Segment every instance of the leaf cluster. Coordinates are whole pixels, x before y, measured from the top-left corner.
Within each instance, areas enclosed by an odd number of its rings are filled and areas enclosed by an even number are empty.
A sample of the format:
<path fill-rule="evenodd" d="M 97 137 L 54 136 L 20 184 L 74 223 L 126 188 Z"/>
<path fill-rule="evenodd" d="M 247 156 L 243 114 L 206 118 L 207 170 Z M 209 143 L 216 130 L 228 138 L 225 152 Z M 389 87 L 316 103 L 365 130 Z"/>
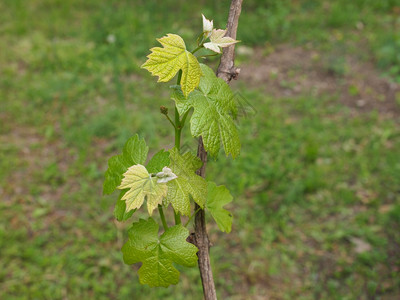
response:
<path fill-rule="evenodd" d="M 200 64 L 194 53 L 202 48 L 220 52 L 220 48 L 238 42 L 228 37 L 224 37 L 226 31 L 213 29 L 213 22 L 208 20 L 203 15 L 203 32 L 199 37 L 198 48 L 191 52 L 187 50 L 184 40 L 176 34 L 170 34 L 158 39 L 162 47 L 154 47 L 142 67 L 146 69 L 161 82 L 168 82 L 178 74 L 178 84 L 172 87 L 171 99 L 174 100 L 176 114 L 174 123 L 169 117 L 167 107 L 162 107 L 161 112 L 173 126 L 175 131 L 175 147 L 166 151 L 162 149 L 148 160 L 149 149 L 144 140 L 137 135 L 130 138 L 126 143 L 121 153 L 109 159 L 103 187 L 103 194 L 111 194 L 118 188 L 120 192 L 114 211 L 115 218 L 119 221 L 128 221 L 136 211 L 146 205 L 149 218 L 133 222 L 128 232 L 129 238 L 122 248 L 124 262 L 128 264 L 143 263 L 138 272 L 141 284 L 166 287 L 179 281 L 179 273 L 174 264 L 190 267 L 197 264 L 197 247 L 187 242 L 189 231 L 187 227 L 197 212 L 193 208 L 195 202 L 201 209 L 208 210 L 222 232 L 231 232 L 233 215 L 222 207 L 232 201 L 232 197 L 226 188 L 207 181 L 195 173 L 202 165 L 202 161 L 190 152 L 182 154 L 180 150 L 180 134 L 188 115 L 190 119 L 190 129 L 193 137 L 202 137 L 205 148 L 209 154 L 215 157 L 220 153 L 221 144 L 226 154 L 236 158 L 240 151 L 240 140 L 234 120 L 237 112 L 233 94 L 229 86 L 221 79 L 217 78 L 212 70 L 204 64 Z M 163 210 L 172 207 L 175 215 L 175 226 L 168 226 Z M 165 231 L 159 234 L 159 226 L 152 214 L 157 207 Z M 181 221 L 182 216 L 189 217 L 188 221 L 184 226 Z M 208 37 L 210 42 L 204 43 Z"/>

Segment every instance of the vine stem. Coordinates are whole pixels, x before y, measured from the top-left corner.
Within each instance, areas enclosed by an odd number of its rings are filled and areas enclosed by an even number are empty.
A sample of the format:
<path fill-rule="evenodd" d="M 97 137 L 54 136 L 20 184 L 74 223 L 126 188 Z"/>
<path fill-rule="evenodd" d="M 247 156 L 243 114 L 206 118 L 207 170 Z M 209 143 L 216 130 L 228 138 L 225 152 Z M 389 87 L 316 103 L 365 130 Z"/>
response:
<path fill-rule="evenodd" d="M 179 150 L 180 150 L 181 136 L 182 127 L 181 125 L 179 113 L 176 106 L 175 107 L 175 147 Z"/>
<path fill-rule="evenodd" d="M 181 136 L 182 127 L 181 123 L 179 113 L 176 106 L 175 107 L 175 146 L 180 152 Z M 175 223 L 176 225 L 181 224 L 181 219 L 179 213 L 174 211 L 174 215 Z M 180 81 L 181 73 L 180 73 L 178 77 L 178 82 Z"/>
<path fill-rule="evenodd" d="M 180 151 L 181 138 L 181 134 L 184 123 L 181 122 L 179 113 L 177 108 L 175 104 L 175 113 L 174 111 L 175 117 L 175 147 Z M 174 209 L 174 215 L 175 223 L 176 225 L 181 224 L 181 218 L 178 211 L 176 213 Z M 180 84 L 180 83 L 182 75 L 182 71 L 180 70 L 178 74 L 177 83 L 179 86 Z"/>
<path fill-rule="evenodd" d="M 205 300 L 216 300 L 217 298 L 214 280 L 209 256 L 210 244 L 207 233 L 205 218 L 205 211 L 195 204 L 195 211 L 199 210 L 195 217 L 195 230 L 194 237 L 195 243 L 199 250 L 198 253 L 198 262 L 202 283 Z M 234 78 L 236 78 L 239 72 L 234 66 L 234 49 L 235 45 L 231 45 L 231 46 L 224 48 L 219 67 L 218 66 L 217 76 L 223 79 L 228 83 Z M 236 39 L 236 35 L 241 8 L 243 0 L 232 0 L 229 13 L 227 25 L 227 32 L 226 36 Z M 197 172 L 198 175 L 205 177 L 206 164 L 207 160 L 207 154 L 201 136 L 198 143 L 198 151 L 197 156 L 202 160 L 203 164 L 201 168 Z"/>
<path fill-rule="evenodd" d="M 165 216 L 163 210 L 162 206 L 160 205 L 158 205 L 158 208 L 159 212 L 162 222 L 164 229 L 165 230 L 169 229 L 168 228 L 168 227 Z"/>

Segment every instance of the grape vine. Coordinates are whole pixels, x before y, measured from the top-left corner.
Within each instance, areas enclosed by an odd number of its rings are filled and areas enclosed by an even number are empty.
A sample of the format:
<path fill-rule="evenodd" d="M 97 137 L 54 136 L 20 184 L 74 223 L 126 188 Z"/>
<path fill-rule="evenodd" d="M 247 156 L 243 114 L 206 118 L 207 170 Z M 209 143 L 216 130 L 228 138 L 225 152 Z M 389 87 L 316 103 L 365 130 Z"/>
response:
<path fill-rule="evenodd" d="M 219 54 L 223 48 L 239 42 L 226 35 L 226 30 L 212 28 L 214 23 L 203 16 L 203 29 L 197 40 L 197 47 L 192 51 L 187 50 L 186 43 L 178 34 L 168 34 L 158 40 L 162 47 L 154 47 L 142 67 L 158 78 L 158 82 L 168 82 L 177 76 L 177 84 L 171 87 L 171 96 L 175 109 L 174 121 L 170 118 L 166 107 L 161 107 L 161 113 L 166 116 L 175 133 L 175 146 L 167 151 L 163 149 L 148 159 L 149 148 L 144 140 L 137 135 L 130 138 L 122 149 L 122 153 L 109 159 L 103 187 L 103 194 L 112 194 L 117 188 L 120 192 L 114 211 L 115 218 L 119 221 L 129 221 L 137 210 L 147 210 L 148 218 L 134 221 L 128 231 L 128 239 L 122 248 L 123 259 L 126 264 L 142 263 L 138 272 L 140 283 L 154 287 L 166 287 L 179 282 L 179 273 L 174 264 L 190 267 L 196 266 L 198 249 L 195 244 L 188 242 L 190 222 L 200 210 L 208 211 L 221 231 L 230 233 L 232 225 L 232 214 L 222 207 L 233 200 L 226 186 L 218 186 L 213 182 L 208 182 L 195 172 L 204 164 L 196 155 L 190 152 L 182 153 L 180 148 L 182 128 L 189 123 L 192 136 L 201 138 L 205 149 L 210 156 L 217 157 L 222 148 L 226 155 L 235 158 L 240 154 L 240 146 L 239 134 L 234 121 L 237 111 L 232 91 L 225 81 L 217 77 L 211 68 L 199 62 L 200 57 L 195 55 L 201 49 Z M 167 220 L 164 212 L 170 205 L 174 211 L 174 226 L 168 226 L 173 223 Z M 181 216 L 186 216 L 188 220 L 184 225 L 181 220 Z M 159 218 L 154 217 L 158 209 Z M 160 224 L 163 229 L 160 233 Z"/>

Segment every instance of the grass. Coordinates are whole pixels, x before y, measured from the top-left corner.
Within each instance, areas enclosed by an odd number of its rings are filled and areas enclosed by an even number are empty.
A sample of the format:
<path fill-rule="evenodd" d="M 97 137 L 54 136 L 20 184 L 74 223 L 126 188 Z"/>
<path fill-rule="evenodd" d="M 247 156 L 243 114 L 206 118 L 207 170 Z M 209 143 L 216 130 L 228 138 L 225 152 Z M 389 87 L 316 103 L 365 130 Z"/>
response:
<path fill-rule="evenodd" d="M 135 268 L 122 263 L 120 250 L 129 223 L 114 223 L 112 213 L 115 197 L 102 197 L 101 187 L 107 159 L 121 148 L 127 138 L 137 132 L 145 138 L 153 153 L 161 147 L 172 147 L 172 137 L 166 121 L 158 111 L 160 105 L 172 106 L 166 85 L 155 87 L 155 79 L 139 68 L 155 39 L 168 32 L 177 32 L 190 41 L 200 27 L 200 12 L 215 20 L 215 24 L 224 25 L 229 5 L 225 2 L 145 1 L 13 1 L 1 1 L 0 42 L 0 215 L 0 288 L 4 299 L 189 299 L 201 299 L 201 287 L 197 269 L 182 269 L 181 284 L 165 289 L 151 289 L 138 283 Z M 212 258 L 218 291 L 221 299 L 263 299 L 267 294 L 273 299 L 394 299 L 399 296 L 400 198 L 400 134 L 398 122 L 374 111 L 356 114 L 329 95 L 317 98 L 310 96 L 275 99 L 260 89 L 250 89 L 243 85 L 239 91 L 254 109 L 251 117 L 239 119 L 243 144 L 241 157 L 234 161 L 220 157 L 208 164 L 208 177 L 220 184 L 228 185 L 236 199 L 230 207 L 235 217 L 233 232 L 228 236 L 220 233 L 211 222 Z M 281 43 L 310 47 L 337 58 L 325 62 L 339 77 L 345 68 L 336 62 L 342 53 L 349 53 L 361 60 L 371 61 L 394 81 L 399 77 L 397 1 L 249 1 L 245 3 L 238 37 L 244 45 L 264 47 Z M 186 148 L 196 149 L 185 131 Z"/>

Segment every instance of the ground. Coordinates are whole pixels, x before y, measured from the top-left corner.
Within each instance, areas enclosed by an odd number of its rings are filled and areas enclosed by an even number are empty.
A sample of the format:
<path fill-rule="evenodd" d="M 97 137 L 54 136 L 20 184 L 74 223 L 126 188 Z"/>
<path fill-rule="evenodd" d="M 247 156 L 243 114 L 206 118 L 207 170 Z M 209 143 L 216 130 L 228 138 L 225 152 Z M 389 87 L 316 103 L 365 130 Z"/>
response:
<path fill-rule="evenodd" d="M 207 169 L 208 178 L 227 186 L 235 197 L 229 208 L 235 216 L 232 232 L 228 235 L 219 232 L 217 226 L 210 220 L 211 255 L 218 293 L 221 299 L 397 299 L 400 294 L 400 238 L 398 233 L 400 228 L 400 98 L 398 49 L 399 5 L 396 1 L 321 1 L 320 5 L 310 1 L 248 1 L 241 18 L 237 62 L 241 69 L 239 79 L 232 84 L 240 110 L 238 124 L 243 145 L 240 157 L 235 162 L 222 156 L 210 160 Z M 158 149 L 172 147 L 172 139 L 167 122 L 159 112 L 160 104 L 172 108 L 167 85 L 155 86 L 155 79 L 139 68 L 155 39 L 168 32 L 177 32 L 190 41 L 201 27 L 200 11 L 220 25 L 226 18 L 227 5 L 207 1 L 191 5 L 178 1 L 165 1 L 157 5 L 149 1 L 138 6 L 128 1 L 58 1 L 34 0 L 27 4 L 22 1 L 7 1 L 0 4 L 1 11 L 5 12 L 0 26 L 0 106 L 0 288 L 5 299 L 201 299 L 201 287 L 197 269 L 181 268 L 181 283 L 167 289 L 153 289 L 139 284 L 134 267 L 123 265 L 120 250 L 130 223 L 117 223 L 112 216 L 116 195 L 103 197 L 100 190 L 108 158 L 119 152 L 126 139 L 137 132 L 145 138 L 153 155 Z M 187 130 L 183 138 L 186 149 L 196 149 Z M 178 11 L 177 16 L 164 11 Z M 261 30 L 253 30 L 256 23 Z"/>
<path fill-rule="evenodd" d="M 351 56 L 341 56 L 327 55 L 314 50 L 308 50 L 301 47 L 294 47 L 290 45 L 279 45 L 276 49 L 272 48 L 267 50 L 273 52 L 265 55 L 265 49 L 256 49 L 248 53 L 257 58 L 242 69 L 241 78 L 253 88 L 265 87 L 265 92 L 277 98 L 286 97 L 295 97 L 306 94 L 315 97 L 330 95 L 337 98 L 338 102 L 350 107 L 356 112 L 366 112 L 374 110 L 389 117 L 398 117 L 400 112 L 400 106 L 397 98 L 400 94 L 400 86 L 387 78 L 383 78 L 381 74 L 371 62 L 361 62 Z M 329 60 L 342 59 L 338 66 Z"/>

